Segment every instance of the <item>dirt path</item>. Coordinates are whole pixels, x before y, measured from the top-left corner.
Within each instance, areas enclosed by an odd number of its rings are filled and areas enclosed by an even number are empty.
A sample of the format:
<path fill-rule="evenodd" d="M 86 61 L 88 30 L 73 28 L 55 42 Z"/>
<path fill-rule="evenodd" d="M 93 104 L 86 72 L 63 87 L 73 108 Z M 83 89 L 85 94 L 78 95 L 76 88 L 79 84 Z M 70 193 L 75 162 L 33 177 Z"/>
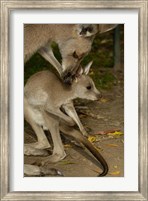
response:
<path fill-rule="evenodd" d="M 75 103 L 78 113 L 83 124 L 90 136 L 94 136 L 96 138 L 90 138 L 95 141 L 93 143 L 99 150 L 106 160 L 109 166 L 109 172 L 107 176 L 114 176 L 119 177 L 124 176 L 124 137 L 123 133 L 124 125 L 124 105 L 123 86 L 115 86 L 113 90 L 105 92 L 103 92 L 103 98 L 99 101 L 96 102 L 78 101 Z M 67 140 L 63 140 L 65 145 L 64 144 L 67 155 L 65 159 L 55 164 L 50 164 L 49 167 L 57 168 L 62 172 L 64 176 L 71 177 L 89 177 L 98 176 L 96 175 L 102 171 L 98 166 L 99 165 L 94 159 L 89 152 L 81 148 L 71 144 Z M 30 142 L 34 140 L 31 129 L 27 125 L 25 128 L 25 142 Z M 25 156 L 25 163 L 34 164 L 44 158 L 42 157 Z M 97 134 L 101 131 L 106 132 L 106 134 Z"/>

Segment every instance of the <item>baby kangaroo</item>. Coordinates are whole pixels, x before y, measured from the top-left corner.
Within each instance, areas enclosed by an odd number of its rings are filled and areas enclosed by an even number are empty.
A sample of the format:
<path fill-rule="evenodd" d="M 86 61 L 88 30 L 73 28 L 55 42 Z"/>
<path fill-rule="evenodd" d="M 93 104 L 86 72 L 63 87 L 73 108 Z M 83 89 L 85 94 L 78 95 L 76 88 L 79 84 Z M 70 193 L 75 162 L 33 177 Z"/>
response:
<path fill-rule="evenodd" d="M 84 129 L 77 115 L 73 105 L 72 100 L 76 98 L 82 98 L 92 100 L 98 100 L 100 97 L 100 92 L 96 88 L 92 79 L 87 75 L 89 71 L 92 62 L 85 67 L 84 71 L 81 70 L 79 77 L 74 81 L 72 85 L 67 85 L 63 84 L 61 80 L 56 75 L 49 71 L 42 71 L 35 74 L 30 78 L 26 84 L 25 88 L 24 105 L 25 114 L 25 118 L 32 127 L 36 133 L 38 142 L 37 143 L 29 144 L 28 146 L 39 149 L 44 149 L 50 147 L 50 145 L 45 135 L 43 130 L 49 130 L 51 134 L 53 141 L 54 148 L 52 155 L 47 158 L 48 162 L 56 162 L 62 159 L 66 156 L 61 139 L 59 130 L 63 131 L 63 125 L 72 126 L 76 123 L 82 132 L 85 134 Z M 100 161 L 104 169 L 102 176 L 106 174 L 108 170 L 108 166 L 102 156 L 98 153 L 98 160 L 100 156 Z M 80 140 L 87 148 L 91 148 L 86 141 L 88 142 L 83 136 L 79 135 L 76 139 Z M 92 148 L 91 152 L 98 152 Z M 64 112 L 61 111 L 64 109 Z M 67 131 L 64 132 L 67 134 Z M 71 135 L 74 133 L 73 131 Z M 93 153 L 95 156 L 97 155 Z"/>
<path fill-rule="evenodd" d="M 92 62 L 89 63 L 89 64 L 85 66 L 84 70 L 80 69 L 79 75 L 74 81 L 72 85 L 65 85 L 56 75 L 49 71 L 42 71 L 35 74 L 27 81 L 25 88 L 25 97 L 24 102 L 26 107 L 25 114 L 27 120 L 27 115 L 29 111 L 29 115 L 30 117 L 30 111 L 32 115 L 36 116 L 36 122 L 40 116 L 39 115 L 36 108 L 43 107 L 45 111 L 50 113 L 54 115 L 55 116 L 59 117 L 68 123 L 68 124 L 73 126 L 74 122 L 75 122 L 84 136 L 88 136 L 83 126 L 80 121 L 78 116 L 73 105 L 73 104 L 72 100 L 76 98 L 82 98 L 90 100 L 97 100 L 99 99 L 101 95 L 99 91 L 96 88 L 92 79 L 87 75 L 89 72 Z M 40 148 L 39 144 L 43 144 L 43 139 L 40 140 L 40 137 L 38 138 L 39 142 L 35 148 Z M 65 109 L 64 110 L 67 114 L 67 115 L 62 112 L 61 109 Z M 29 110 L 31 105 L 32 109 L 30 110 Z M 72 118 L 74 121 L 73 123 Z"/>

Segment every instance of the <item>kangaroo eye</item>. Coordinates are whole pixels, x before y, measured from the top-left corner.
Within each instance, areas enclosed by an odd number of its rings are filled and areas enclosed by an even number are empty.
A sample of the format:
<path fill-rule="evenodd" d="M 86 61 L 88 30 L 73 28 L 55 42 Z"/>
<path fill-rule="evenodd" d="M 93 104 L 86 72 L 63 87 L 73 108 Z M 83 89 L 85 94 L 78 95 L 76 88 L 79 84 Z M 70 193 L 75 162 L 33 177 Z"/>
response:
<path fill-rule="evenodd" d="M 73 57 L 77 59 L 78 57 L 78 56 L 75 50 L 73 53 Z"/>
<path fill-rule="evenodd" d="M 90 84 L 89 86 L 86 87 L 89 91 L 91 88 Z"/>

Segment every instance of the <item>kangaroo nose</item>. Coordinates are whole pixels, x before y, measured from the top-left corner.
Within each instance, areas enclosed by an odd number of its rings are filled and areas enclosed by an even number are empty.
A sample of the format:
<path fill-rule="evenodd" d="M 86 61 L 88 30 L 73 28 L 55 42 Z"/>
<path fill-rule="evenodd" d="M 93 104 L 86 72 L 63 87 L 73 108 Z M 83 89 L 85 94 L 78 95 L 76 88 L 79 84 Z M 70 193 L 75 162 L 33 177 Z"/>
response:
<path fill-rule="evenodd" d="M 71 85 L 73 80 L 73 76 L 71 72 L 65 72 L 62 74 L 62 78 L 65 84 L 67 84 Z"/>
<path fill-rule="evenodd" d="M 102 94 L 101 93 L 97 95 L 97 98 L 98 100 L 102 98 Z"/>

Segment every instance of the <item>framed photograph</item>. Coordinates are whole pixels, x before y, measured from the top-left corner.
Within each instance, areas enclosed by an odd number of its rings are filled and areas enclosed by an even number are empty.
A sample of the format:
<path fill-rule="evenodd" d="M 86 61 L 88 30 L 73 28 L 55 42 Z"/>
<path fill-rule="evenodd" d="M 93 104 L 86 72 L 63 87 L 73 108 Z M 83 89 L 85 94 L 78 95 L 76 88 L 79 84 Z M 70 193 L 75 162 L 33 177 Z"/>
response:
<path fill-rule="evenodd" d="M 148 130 L 147 124 L 148 120 L 148 62 L 147 58 L 148 52 L 148 35 L 147 37 L 148 25 L 147 21 L 148 15 L 147 7 L 148 3 L 147 0 L 141 1 L 72 1 L 29 1 L 17 0 L 13 1 L 5 0 L 1 0 L 1 80 L 1 173 L 1 200 L 93 200 L 148 200 L 148 194 L 147 185 L 148 179 L 147 160 L 148 154 L 147 150 Z M 34 56 L 32 60 L 24 64 L 24 57 L 35 53 L 34 44 L 49 42 L 52 36 L 57 44 L 61 55 L 64 68 L 63 79 L 67 80 L 68 71 L 66 66 L 67 62 L 66 57 L 71 63 L 70 56 L 74 57 L 76 61 L 80 56 L 80 52 L 85 52 L 90 44 L 90 40 L 94 39 L 94 46 L 87 57 L 82 62 L 83 66 L 87 65 L 91 58 L 94 60 L 93 67 L 90 74 L 95 84 L 104 88 L 113 85 L 121 85 L 116 90 L 114 101 L 116 97 L 120 105 L 117 105 L 117 101 L 107 107 L 107 101 L 112 101 L 113 93 L 100 100 L 98 110 L 91 108 L 88 115 L 94 118 L 91 133 L 95 132 L 101 136 L 97 143 L 97 135 L 90 137 L 91 143 L 96 140 L 95 145 L 98 145 L 100 153 L 104 154 L 109 164 L 109 171 L 106 177 L 96 177 L 100 172 L 91 161 L 87 167 L 85 159 L 85 155 L 75 157 L 75 152 L 68 152 L 67 158 L 63 160 L 63 163 L 57 163 L 51 166 L 52 170 L 59 169 L 65 174 L 61 177 L 53 176 L 29 176 L 24 175 L 25 165 L 37 165 L 38 162 L 37 157 L 28 156 L 24 158 L 24 141 L 30 143 L 32 139 L 28 137 L 24 139 L 24 133 L 30 129 L 29 124 L 24 123 L 24 83 L 27 87 L 27 81 L 30 76 L 42 69 L 47 70 L 49 61 L 54 66 L 61 65 L 54 60 L 50 49 L 50 59 L 43 54 L 47 52 L 46 47 Z M 100 36 L 104 31 L 104 25 L 115 25 L 115 30 L 109 33 L 106 38 L 100 39 L 95 39 L 89 35 L 80 45 L 80 40 L 73 42 L 75 38 L 68 35 L 68 39 L 65 39 L 69 33 L 66 29 L 71 30 L 71 35 L 75 32 L 81 34 L 81 41 L 85 34 L 91 34 L 99 26 Z M 27 30 L 32 30 L 32 26 L 40 25 L 40 34 L 34 39 L 35 32 L 27 36 Z M 97 116 L 97 110 L 104 111 L 104 127 L 102 127 L 101 120 L 94 124 L 96 118 L 103 118 Z M 40 36 L 43 35 L 45 26 L 48 26 L 50 35 L 48 40 L 43 42 L 43 36 L 40 41 Z M 106 134 L 111 138 L 103 144 Z M 55 42 L 52 46 L 57 52 L 57 57 L 59 56 Z M 100 74 L 106 76 L 104 80 L 98 77 Z M 112 71 L 116 71 L 116 77 L 112 77 Z M 61 101 L 65 95 L 64 92 L 61 91 Z M 42 59 L 40 55 L 44 56 L 46 61 L 40 62 Z M 53 30 L 58 30 L 56 38 Z M 70 146 L 66 141 L 65 149 Z M 99 50 L 98 46 L 102 46 L 103 51 Z M 111 121 L 115 116 L 118 121 Z M 82 120 L 85 112 L 81 112 Z M 112 140 L 116 134 L 116 142 Z M 109 80 L 109 85 L 106 84 L 106 79 Z M 107 74 L 105 69 L 110 68 Z M 119 65 L 119 58 L 122 60 Z M 68 54 L 66 48 L 68 44 Z M 56 88 L 52 93 L 56 93 Z M 65 35 L 61 37 L 64 31 Z M 78 108 L 81 108 L 78 102 Z M 87 129 L 90 127 L 86 124 Z M 64 51 L 64 55 L 60 52 Z M 110 47 L 112 50 L 110 54 Z M 26 41 L 28 41 L 28 47 Z"/>

